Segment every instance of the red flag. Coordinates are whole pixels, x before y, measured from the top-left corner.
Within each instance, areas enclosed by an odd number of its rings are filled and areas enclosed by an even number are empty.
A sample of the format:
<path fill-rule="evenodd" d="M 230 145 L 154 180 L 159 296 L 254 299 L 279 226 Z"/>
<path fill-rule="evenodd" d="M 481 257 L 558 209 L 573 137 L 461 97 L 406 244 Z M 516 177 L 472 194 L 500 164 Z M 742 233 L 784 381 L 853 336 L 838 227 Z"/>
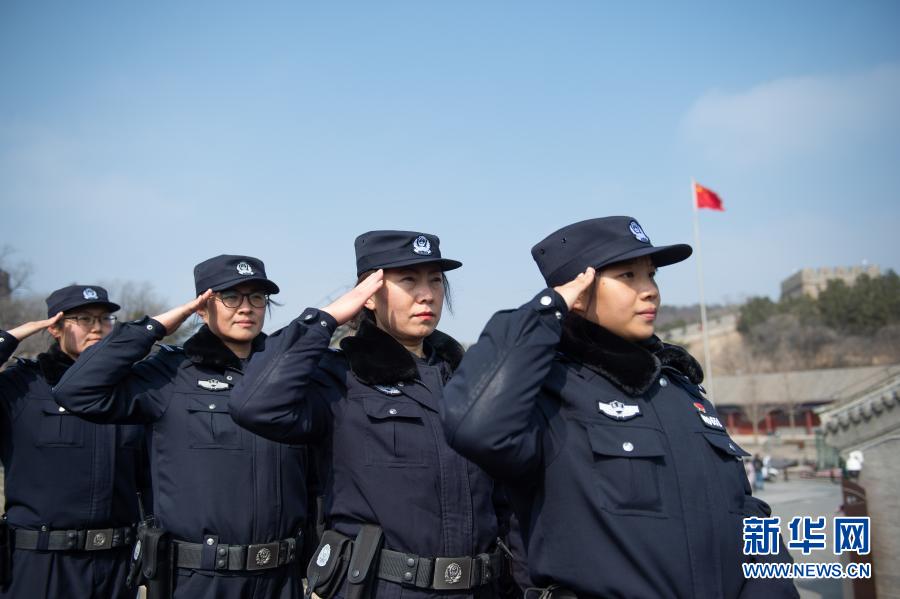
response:
<path fill-rule="evenodd" d="M 720 197 L 713 191 L 704 187 L 698 183 L 694 183 L 695 191 L 695 200 L 697 208 L 706 208 L 714 210 L 724 211 L 723 203 Z"/>

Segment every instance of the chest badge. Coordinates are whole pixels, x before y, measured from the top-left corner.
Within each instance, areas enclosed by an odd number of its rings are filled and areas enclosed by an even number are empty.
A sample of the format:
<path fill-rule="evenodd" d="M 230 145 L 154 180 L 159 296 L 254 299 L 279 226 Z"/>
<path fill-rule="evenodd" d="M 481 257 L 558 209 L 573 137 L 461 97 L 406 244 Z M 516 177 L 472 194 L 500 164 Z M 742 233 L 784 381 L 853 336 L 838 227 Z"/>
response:
<path fill-rule="evenodd" d="M 625 421 L 636 417 L 640 415 L 640 407 L 637 405 L 627 405 L 617 400 L 608 403 L 598 402 L 599 411 L 605 415 L 615 420 Z"/>
<path fill-rule="evenodd" d="M 232 386 L 228 383 L 223 382 L 216 379 L 209 379 L 207 380 L 198 380 L 198 386 L 204 389 L 211 391 L 220 391 L 228 389 Z"/>
<path fill-rule="evenodd" d="M 718 430 L 724 430 L 725 428 L 719 419 L 715 416 L 708 415 L 705 406 L 699 402 L 692 402 L 701 420 L 705 426 Z"/>
<path fill-rule="evenodd" d="M 387 395 L 394 396 L 401 395 L 401 392 L 399 388 L 395 386 L 381 385 L 373 385 L 374 388 L 380 392 Z"/>

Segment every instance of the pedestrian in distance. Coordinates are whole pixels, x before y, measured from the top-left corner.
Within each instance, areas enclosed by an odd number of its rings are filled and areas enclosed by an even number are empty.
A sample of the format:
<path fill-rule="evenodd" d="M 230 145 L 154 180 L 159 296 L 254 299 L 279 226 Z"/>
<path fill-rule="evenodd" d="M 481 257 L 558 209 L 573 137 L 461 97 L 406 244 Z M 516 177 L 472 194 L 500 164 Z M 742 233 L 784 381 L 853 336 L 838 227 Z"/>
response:
<path fill-rule="evenodd" d="M 160 315 L 124 324 L 84 355 L 53 391 L 59 404 L 91 421 L 145 425 L 149 437 L 154 516 L 142 533 L 141 561 L 152 597 L 187 599 L 297 599 L 303 595 L 301 568 L 298 561 L 307 514 L 305 479 L 307 456 L 304 447 L 272 443 L 236 426 L 229 415 L 229 397 L 251 355 L 264 347 L 267 338 L 262 332 L 270 295 L 280 292 L 278 285 L 267 277 L 263 262 L 251 256 L 220 255 L 200 263 L 194 269 L 196 299 Z M 147 358 L 155 343 L 175 331 L 195 312 L 203 321 L 203 326 L 180 347 L 164 346 Z"/>
<path fill-rule="evenodd" d="M 494 597 L 506 565 L 496 541 L 504 526 L 503 502 L 487 474 L 447 445 L 440 423 L 444 387 L 464 354 L 459 343 L 437 330 L 447 291 L 445 272 L 460 267 L 462 263 L 442 257 L 438 237 L 427 233 L 383 230 L 361 234 L 355 241 L 357 286 L 325 309 L 306 309 L 295 321 L 269 338 L 266 349 L 253 357 L 245 377 L 234 391 L 232 415 L 239 424 L 265 437 L 283 442 L 308 443 L 321 455 L 326 529 L 307 571 L 310 589 L 321 597 Z M 358 331 L 340 342 L 340 351 L 327 350 L 335 328 L 357 316 Z"/>
<path fill-rule="evenodd" d="M 71 285 L 54 291 L 47 299 L 47 319 L 22 324 L 8 331 L 0 331 L 0 365 L 9 359 L 21 341 L 46 329 L 54 340 L 49 348 L 34 359 L 21 359 L 0 374 L 0 456 L 4 469 L 6 502 L 0 526 L 0 598 L 33 599 L 67 597 L 94 599 L 123 599 L 135 597 L 136 590 L 125 588 L 136 523 L 139 519 L 137 492 L 146 485 L 146 458 L 142 427 L 92 424 L 76 417 L 52 400 L 51 389 L 87 349 L 95 345 L 112 330 L 120 306 L 109 300 L 107 290 L 97 285 Z"/>
<path fill-rule="evenodd" d="M 689 245 L 654 246 L 635 218 L 621 216 L 593 219 L 566 226 L 537 243 L 531 252 L 548 286 L 519 308 L 495 313 L 445 389 L 443 422 L 450 445 L 510 487 L 510 498 L 523 530 L 531 579 L 542 597 L 676 597 L 681 598 L 798 597 L 791 581 L 745 579 L 741 564 L 757 558 L 743 555 L 742 518 L 769 515 L 769 506 L 753 496 L 740 459 L 748 454 L 733 441 L 703 388 L 701 367 L 683 348 L 664 343 L 653 333 L 661 298 L 655 278 L 657 268 L 684 260 L 692 253 Z M 791 562 L 782 542 L 782 555 L 764 557 L 769 561 Z"/>

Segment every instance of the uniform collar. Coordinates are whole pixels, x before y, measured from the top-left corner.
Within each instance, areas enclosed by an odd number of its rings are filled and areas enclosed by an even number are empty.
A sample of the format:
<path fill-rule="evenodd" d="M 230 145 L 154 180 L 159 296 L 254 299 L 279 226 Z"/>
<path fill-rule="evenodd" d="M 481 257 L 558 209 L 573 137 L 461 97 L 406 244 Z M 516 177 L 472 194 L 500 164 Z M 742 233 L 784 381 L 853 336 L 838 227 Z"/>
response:
<path fill-rule="evenodd" d="M 401 381 L 409 381 L 418 378 L 418 370 L 416 361 L 411 353 L 391 336 L 367 320 L 363 320 L 356 335 L 342 339 L 340 345 L 349 362 L 351 371 L 361 381 L 367 384 L 391 385 Z M 462 358 L 464 351 L 461 345 L 451 337 L 439 331 L 435 331 L 425 339 L 426 353 L 448 364 L 451 370 L 455 370 Z"/>
<path fill-rule="evenodd" d="M 228 368 L 242 371 L 242 362 L 216 335 L 212 333 L 207 325 L 203 325 L 193 336 L 184 343 L 183 350 L 188 359 L 195 364 L 204 366 L 223 371 Z M 264 348 L 266 335 L 261 333 L 252 341 L 251 354 Z"/>
<path fill-rule="evenodd" d="M 622 391 L 631 396 L 640 395 L 647 391 L 659 375 L 663 367 L 671 368 L 686 376 L 692 383 L 700 383 L 704 376 L 699 364 L 684 348 L 664 343 L 656 335 L 641 343 L 634 343 L 617 336 L 601 326 L 570 313 L 564 321 L 559 351 L 567 357 L 588 367 L 606 378 Z"/>
<path fill-rule="evenodd" d="M 47 351 L 38 355 L 36 359 L 39 368 L 44 378 L 51 387 L 56 385 L 68 369 L 74 363 L 73 359 L 62 351 L 58 343 L 54 343 Z"/>

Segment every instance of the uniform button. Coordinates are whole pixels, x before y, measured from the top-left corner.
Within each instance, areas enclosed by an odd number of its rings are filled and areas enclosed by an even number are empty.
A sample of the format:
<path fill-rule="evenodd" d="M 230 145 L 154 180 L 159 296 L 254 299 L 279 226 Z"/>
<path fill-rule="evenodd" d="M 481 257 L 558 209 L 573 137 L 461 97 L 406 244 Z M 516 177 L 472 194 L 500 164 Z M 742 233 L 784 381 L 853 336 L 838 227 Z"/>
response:
<path fill-rule="evenodd" d="M 59 407 L 58 410 L 61 414 L 62 413 L 66 412 L 66 409 L 63 407 Z"/>
<path fill-rule="evenodd" d="M 730 449 L 735 450 L 735 447 L 733 443 L 729 443 L 728 446 Z"/>
<path fill-rule="evenodd" d="M 557 311 L 556 310 L 555 315 L 558 320 L 561 320 L 562 318 L 562 313 L 559 311 Z"/>
<path fill-rule="evenodd" d="M 232 375 L 227 375 L 225 379 L 230 381 L 234 378 L 233 377 Z"/>
<path fill-rule="evenodd" d="M 77 534 L 75 531 L 68 531 L 67 536 L 69 539 L 73 539 L 76 538 Z"/>
<path fill-rule="evenodd" d="M 630 442 L 627 442 L 623 443 L 622 448 L 624 451 L 629 452 L 633 451 L 634 447 L 634 445 Z"/>
<path fill-rule="evenodd" d="M 397 410 L 394 408 L 392 408 L 388 411 L 390 415 L 395 415 L 397 414 Z"/>
<path fill-rule="evenodd" d="M 216 404 L 209 404 L 209 406 L 208 406 L 210 410 L 214 410 L 216 408 Z"/>
<path fill-rule="evenodd" d="M 351 573 L 351 577 L 352 575 L 354 578 L 359 576 L 360 572 L 358 569 L 354 569 Z"/>
<path fill-rule="evenodd" d="M 43 533 L 44 532 L 48 531 L 48 527 L 46 525 L 42 525 L 40 529 Z"/>
<path fill-rule="evenodd" d="M 665 387 L 668 385 L 668 381 L 665 377 L 661 377 L 659 381 L 659 383 L 661 387 Z"/>
<path fill-rule="evenodd" d="M 219 547 L 217 551 L 218 555 L 223 556 L 227 555 L 226 554 L 226 548 L 224 547 Z"/>
<path fill-rule="evenodd" d="M 215 544 L 215 540 L 212 538 L 207 538 L 206 540 L 206 544 L 209 546 L 211 546 Z"/>
<path fill-rule="evenodd" d="M 315 314 L 311 312 L 310 312 L 305 315 L 303 319 L 305 322 L 309 322 L 315 318 Z"/>
<path fill-rule="evenodd" d="M 322 327 L 327 327 L 328 325 L 328 324 L 325 320 L 323 320 L 319 322 Z"/>
<path fill-rule="evenodd" d="M 405 572 L 403 576 L 404 580 L 409 581 L 413 580 L 413 576 L 411 572 Z"/>
<path fill-rule="evenodd" d="M 226 564 L 225 560 L 223 559 L 221 559 L 217 561 L 217 566 L 220 568 L 224 568 Z"/>
<path fill-rule="evenodd" d="M 406 562 L 409 567 L 413 567 L 415 564 L 415 559 L 410 557 L 410 558 L 407 559 L 407 562 Z"/>
<path fill-rule="evenodd" d="M 545 306 L 549 306 L 552 302 L 552 298 L 550 296 L 546 295 L 541 297 L 539 301 L 540 301 L 541 305 Z"/>
<path fill-rule="evenodd" d="M 400 381 L 402 382 L 398 382 L 397 385 L 399 387 L 403 387 L 405 385 L 404 382 Z"/>
<path fill-rule="evenodd" d="M 0 338 L 0 343 L 4 342 L 5 340 L 5 338 L 1 337 Z"/>
<path fill-rule="evenodd" d="M 146 329 L 152 331 L 154 327 L 150 324 L 148 324 L 147 326 L 146 324 Z"/>

